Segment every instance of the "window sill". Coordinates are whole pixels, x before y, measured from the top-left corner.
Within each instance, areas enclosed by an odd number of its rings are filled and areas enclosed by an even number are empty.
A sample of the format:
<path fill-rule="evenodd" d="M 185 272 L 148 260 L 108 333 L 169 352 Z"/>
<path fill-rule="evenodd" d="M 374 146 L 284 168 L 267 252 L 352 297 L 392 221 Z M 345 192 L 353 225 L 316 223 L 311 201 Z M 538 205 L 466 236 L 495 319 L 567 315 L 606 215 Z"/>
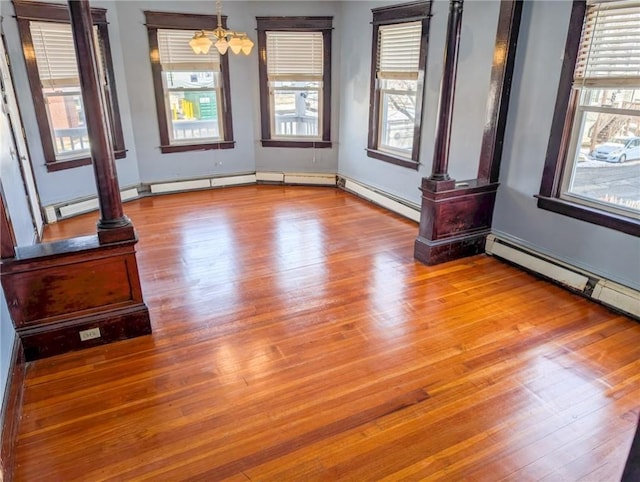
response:
<path fill-rule="evenodd" d="M 92 163 L 92 157 L 83 157 L 81 158 L 49 162 L 45 163 L 48 172 L 55 172 L 74 168 L 93 164 Z M 126 150 L 120 150 L 114 152 L 115 159 L 120 159 L 126 157 Z"/>
<path fill-rule="evenodd" d="M 192 151 L 214 150 L 223 149 L 231 149 L 235 147 L 235 141 L 220 141 L 222 142 L 217 142 L 198 144 L 176 145 L 161 145 L 160 148 L 162 153 L 174 153 Z"/>
<path fill-rule="evenodd" d="M 400 166 L 414 169 L 418 170 L 420 164 L 416 161 L 410 160 L 394 156 L 388 153 L 373 149 L 368 148 L 366 149 L 368 157 L 370 157 L 387 162 Z"/>
<path fill-rule="evenodd" d="M 332 141 L 314 141 L 288 140 L 266 139 L 262 139 L 261 143 L 263 147 L 275 147 L 298 148 L 332 148 Z"/>
<path fill-rule="evenodd" d="M 574 203 L 561 199 L 537 195 L 538 202 L 537 204 L 539 208 L 594 224 L 635 236 L 640 238 L 640 221 L 627 217 Z"/>

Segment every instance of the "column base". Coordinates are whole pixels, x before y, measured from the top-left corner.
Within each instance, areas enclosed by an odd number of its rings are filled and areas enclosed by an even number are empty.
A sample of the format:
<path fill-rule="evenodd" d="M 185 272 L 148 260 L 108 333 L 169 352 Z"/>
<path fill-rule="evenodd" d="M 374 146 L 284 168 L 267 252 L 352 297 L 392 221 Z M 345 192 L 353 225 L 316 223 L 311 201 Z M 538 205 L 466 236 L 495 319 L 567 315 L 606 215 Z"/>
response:
<path fill-rule="evenodd" d="M 427 265 L 435 265 L 449 261 L 484 253 L 486 237 L 489 233 L 489 231 L 482 233 L 437 241 L 431 241 L 419 236 L 416 240 L 414 246 L 414 258 Z"/>
<path fill-rule="evenodd" d="M 441 180 L 437 180 L 429 178 L 423 178 L 422 185 L 423 189 L 427 189 L 433 192 L 440 192 L 454 190 L 456 182 L 454 179 Z"/>
<path fill-rule="evenodd" d="M 442 185 L 434 185 L 432 180 L 424 178 L 422 184 L 422 204 L 419 234 L 414 246 L 414 258 L 428 265 L 437 264 L 484 252 L 484 241 L 490 230 L 498 183 L 480 183 L 474 180 L 457 183 L 458 187 L 441 191 Z"/>
<path fill-rule="evenodd" d="M 136 236 L 134 228 L 132 224 L 131 224 L 116 228 L 102 228 L 98 227 L 97 232 L 98 239 L 101 245 L 125 241 L 134 240 L 136 239 Z"/>

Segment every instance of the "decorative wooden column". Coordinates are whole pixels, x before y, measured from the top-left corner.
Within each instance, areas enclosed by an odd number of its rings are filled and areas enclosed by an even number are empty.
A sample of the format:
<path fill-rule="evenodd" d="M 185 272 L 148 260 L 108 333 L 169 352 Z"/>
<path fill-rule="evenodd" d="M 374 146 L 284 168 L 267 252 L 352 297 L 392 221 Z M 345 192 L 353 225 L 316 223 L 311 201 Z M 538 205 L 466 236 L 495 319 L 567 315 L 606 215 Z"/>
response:
<path fill-rule="evenodd" d="M 0 263 L 0 277 L 13 323 L 24 350 L 27 361 L 88 347 L 152 333 L 149 312 L 143 300 L 135 252 L 136 237 L 133 225 L 123 213 L 108 126 L 105 122 L 105 104 L 102 90 L 98 82 L 97 65 L 93 45 L 93 30 L 89 2 L 85 0 L 69 0 L 69 7 L 75 42 L 89 137 L 100 206 L 100 219 L 97 225 L 97 234 L 55 242 L 13 248 L 14 241 L 2 241 L 2 259 Z M 11 231 L 11 225 L 2 205 L 2 235 Z"/>
<path fill-rule="evenodd" d="M 106 103 L 103 90 L 100 85 L 94 40 L 90 6 L 88 0 L 69 0 L 69 8 L 76 53 L 79 66 L 79 73 L 88 134 L 90 139 L 92 159 L 100 209 L 100 218 L 97 224 L 98 236 L 101 243 L 105 243 L 135 238 L 133 226 L 128 218 L 124 215 L 121 201 L 111 137 L 106 120 Z"/>
<path fill-rule="evenodd" d="M 448 167 L 452 122 L 455 94 L 456 79 L 463 6 L 463 0 L 451 0 L 443 65 L 443 70 L 440 91 L 435 139 L 435 144 L 431 177 L 425 179 L 427 187 L 435 192 L 453 189 L 455 185 L 455 180 L 451 179 L 448 173 Z"/>
<path fill-rule="evenodd" d="M 477 178 L 458 182 L 450 178 L 448 170 L 451 124 L 455 91 L 455 83 L 463 0 L 451 0 L 443 73 L 432 174 L 422 180 L 422 206 L 419 233 L 415 243 L 414 257 L 425 264 L 432 265 L 484 252 L 485 239 L 490 230 L 498 183 L 498 177 L 509 102 L 509 96 L 522 8 L 522 0 L 503 0 L 500 4 L 500 9 L 483 137 Z"/>

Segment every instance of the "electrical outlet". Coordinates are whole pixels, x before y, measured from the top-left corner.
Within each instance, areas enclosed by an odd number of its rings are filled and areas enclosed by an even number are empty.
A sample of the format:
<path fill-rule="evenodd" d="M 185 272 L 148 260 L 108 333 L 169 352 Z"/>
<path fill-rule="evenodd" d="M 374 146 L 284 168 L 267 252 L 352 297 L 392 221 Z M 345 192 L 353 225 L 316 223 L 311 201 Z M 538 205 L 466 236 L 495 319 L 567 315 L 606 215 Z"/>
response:
<path fill-rule="evenodd" d="M 81 341 L 85 341 L 101 337 L 100 329 L 97 327 L 92 329 L 84 330 L 79 332 L 80 338 Z"/>

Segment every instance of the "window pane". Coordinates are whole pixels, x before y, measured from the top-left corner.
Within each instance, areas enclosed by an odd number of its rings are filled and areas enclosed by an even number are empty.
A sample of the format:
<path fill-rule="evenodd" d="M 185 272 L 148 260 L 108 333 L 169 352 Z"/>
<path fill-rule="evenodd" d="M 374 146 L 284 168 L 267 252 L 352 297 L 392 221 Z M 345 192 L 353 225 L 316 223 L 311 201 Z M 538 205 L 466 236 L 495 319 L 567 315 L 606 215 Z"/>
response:
<path fill-rule="evenodd" d="M 271 86 L 274 117 L 273 133 L 277 137 L 319 137 L 319 113 L 318 106 L 321 82 L 273 82 Z"/>
<path fill-rule="evenodd" d="M 607 108 L 626 109 L 640 111 L 640 89 L 600 88 L 584 88 L 582 94 L 581 105 L 603 107 Z"/>
<path fill-rule="evenodd" d="M 165 72 L 165 81 L 168 88 L 168 114 L 170 126 L 171 144 L 190 143 L 221 139 L 222 125 L 221 127 L 222 117 L 219 104 L 218 73 L 210 72 Z"/>
<path fill-rule="evenodd" d="M 380 107 L 380 131 L 379 145 L 380 149 L 397 151 L 410 158 L 413 147 L 413 140 L 414 136 L 417 81 L 413 80 L 387 79 L 389 80 L 381 80 Z"/>
<path fill-rule="evenodd" d="M 566 192 L 594 202 L 607 204 L 640 214 L 640 115 L 628 115 L 612 112 L 595 112 L 587 110 L 583 113 L 578 137 L 579 143 L 573 167 Z M 599 104 L 608 96 L 607 91 L 601 91 Z M 624 101 L 614 101 L 619 104 Z"/>
<path fill-rule="evenodd" d="M 78 87 L 67 87 L 69 88 L 43 89 L 43 93 L 53 140 L 56 159 L 75 157 L 79 154 L 86 154 L 90 149 L 81 94 Z"/>

